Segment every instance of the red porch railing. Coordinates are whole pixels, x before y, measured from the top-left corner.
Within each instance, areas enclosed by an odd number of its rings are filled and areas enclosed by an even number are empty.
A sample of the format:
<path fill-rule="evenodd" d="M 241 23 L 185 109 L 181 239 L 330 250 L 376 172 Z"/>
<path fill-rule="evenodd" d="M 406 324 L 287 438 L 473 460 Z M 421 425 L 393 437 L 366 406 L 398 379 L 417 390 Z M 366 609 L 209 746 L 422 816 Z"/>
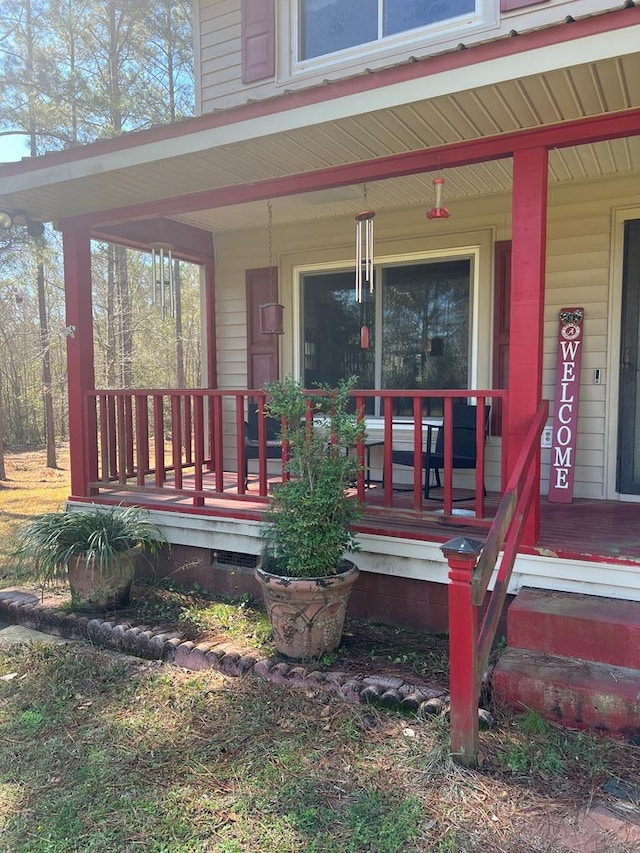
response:
<path fill-rule="evenodd" d="M 478 700 L 482 681 L 504 604 L 511 575 L 528 511 L 537 492 L 537 457 L 541 434 L 548 416 L 548 401 L 542 401 L 526 437 L 520 456 L 510 478 L 485 542 L 460 538 L 446 542 L 442 549 L 449 562 L 449 605 L 451 725 L 451 750 L 457 761 L 468 766 L 476 765 L 478 749 Z M 493 589 L 479 630 L 479 613 L 482 606 L 501 551 L 503 552 Z"/>
<path fill-rule="evenodd" d="M 267 395 L 260 390 L 164 389 L 138 389 L 134 390 L 93 390 L 86 397 L 86 423 L 96 425 L 95 442 L 88 440 L 87 472 L 85 497 L 111 491 L 145 493 L 159 492 L 187 498 L 194 507 L 205 507 L 207 500 L 218 496 L 230 501 L 267 502 L 273 479 L 285 476 L 286 450 L 276 473 L 268 471 L 267 434 L 264 418 L 258 417 L 257 468 L 247 484 L 245 452 L 247 403 L 256 402 L 259 414 L 263 413 Z M 407 487 L 411 493 L 411 510 L 419 513 L 435 508 L 446 515 L 454 515 L 453 422 L 453 401 L 473 399 L 476 406 L 476 473 L 467 475 L 467 496 L 476 520 L 485 526 L 485 451 L 486 409 L 494 399 L 507 397 L 504 390 L 427 390 L 359 390 L 353 392 L 355 411 L 367 422 L 367 437 L 356 449 L 363 468 L 355 487 L 358 499 L 384 511 L 407 504 Z M 441 499 L 437 504 L 424 498 L 423 481 L 426 442 L 436 442 L 435 434 L 442 429 L 444 462 Z M 404 467 L 405 477 L 411 476 L 400 502 L 393 476 L 400 476 L 393 464 L 392 450 L 398 442 L 413 453 L 413 475 Z M 439 416 L 424 415 L 437 407 Z M 403 418 L 394 414 L 402 404 Z M 375 479 L 375 495 L 369 489 Z M 465 513 L 467 523 L 475 520 Z"/>

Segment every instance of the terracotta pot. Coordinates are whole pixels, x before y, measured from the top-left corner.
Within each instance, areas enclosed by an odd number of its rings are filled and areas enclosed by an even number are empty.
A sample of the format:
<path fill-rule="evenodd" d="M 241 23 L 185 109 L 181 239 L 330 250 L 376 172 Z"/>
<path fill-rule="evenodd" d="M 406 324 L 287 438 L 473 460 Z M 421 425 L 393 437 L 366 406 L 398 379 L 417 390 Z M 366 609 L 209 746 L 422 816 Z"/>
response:
<path fill-rule="evenodd" d="M 107 610 L 127 606 L 129 602 L 130 590 L 135 573 L 136 560 L 143 549 L 140 545 L 130 550 L 123 552 L 101 569 L 94 566 L 87 566 L 85 558 L 81 556 L 73 558 L 67 567 L 73 607 L 77 609 L 92 610 Z"/>
<path fill-rule="evenodd" d="M 346 570 L 330 577 L 309 579 L 287 577 L 271 574 L 261 568 L 256 569 L 256 578 L 262 590 L 267 611 L 273 631 L 275 645 L 278 651 L 287 656 L 296 659 L 316 657 L 334 650 L 340 643 L 351 589 L 359 574 L 358 567 L 345 560 Z"/>

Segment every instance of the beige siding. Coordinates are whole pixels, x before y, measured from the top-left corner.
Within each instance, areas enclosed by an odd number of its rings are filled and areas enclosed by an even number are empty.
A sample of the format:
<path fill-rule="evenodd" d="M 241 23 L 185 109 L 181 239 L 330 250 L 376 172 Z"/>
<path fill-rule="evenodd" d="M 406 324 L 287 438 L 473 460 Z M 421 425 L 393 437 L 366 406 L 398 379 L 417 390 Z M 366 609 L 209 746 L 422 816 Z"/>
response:
<path fill-rule="evenodd" d="M 559 311 L 564 307 L 583 306 L 585 310 L 584 344 L 583 348 L 575 479 L 575 492 L 577 496 L 598 498 L 605 497 L 605 441 L 607 390 L 606 384 L 592 385 L 593 369 L 599 368 L 606 373 L 607 361 L 610 283 L 611 209 L 617 202 L 612 182 L 601 182 L 551 192 L 548 222 L 548 244 L 545 309 L 543 395 L 552 401 L 554 394 Z M 548 465 L 551 451 L 545 450 L 543 454 L 543 492 L 548 490 Z"/>
<path fill-rule="evenodd" d="M 407 53 L 420 58 L 454 49 L 462 41 L 468 45 L 483 41 L 491 41 L 508 35 L 514 29 L 521 32 L 560 23 L 569 15 L 577 19 L 615 7 L 611 0 L 551 0 L 547 3 L 503 14 L 496 26 L 491 26 L 479 32 L 458 31 L 435 42 L 426 40 L 424 45 L 412 44 L 409 51 L 406 46 L 397 48 L 395 52 L 377 56 L 369 53 L 335 67 L 327 66 L 320 70 L 292 77 L 283 59 L 288 50 L 287 24 L 282 12 L 286 5 L 285 0 L 277 0 L 279 69 L 276 79 L 244 85 L 241 78 L 241 25 L 240 0 L 200 0 L 196 4 L 197 24 L 196 63 L 199 55 L 199 98 L 198 111 L 203 113 L 244 103 L 251 99 L 262 99 L 282 94 L 284 90 L 299 89 L 317 85 L 328 79 L 338 79 L 362 72 L 366 68 L 373 69 L 407 61 Z"/>
<path fill-rule="evenodd" d="M 552 401 L 554 393 L 559 310 L 565 306 L 585 307 L 585 332 L 579 414 L 575 495 L 596 498 L 606 496 L 605 465 L 614 463 L 615 452 L 606 446 L 607 428 L 617 421 L 617 391 L 610 386 L 609 367 L 616 373 L 619 318 L 610 318 L 612 209 L 637 204 L 640 197 L 640 176 L 554 189 L 550 194 L 544 335 L 543 396 Z M 422 209 L 391 210 L 380 213 L 376 221 L 376 252 L 379 257 L 417 253 L 448 245 L 471 245 L 489 235 L 481 264 L 479 329 L 482 341 L 491 339 L 493 239 L 506 239 L 510 199 L 504 196 L 456 203 L 449 221 L 427 225 Z M 268 247 L 264 231 L 219 235 L 216 241 L 216 268 L 219 379 L 222 389 L 246 386 L 245 268 L 266 266 Z M 281 371 L 296 371 L 294 341 L 299 329 L 293 317 L 293 267 L 348 260 L 352 257 L 353 219 L 339 218 L 273 229 L 273 256 L 279 265 L 280 297 L 286 306 L 286 333 L 281 341 Z M 499 488 L 500 439 L 488 438 L 488 489 Z M 490 347 L 480 347 L 478 354 L 478 387 L 489 387 L 491 378 Z M 547 490 L 549 451 L 543 450 L 543 491 Z M 601 369 L 601 385 L 593 385 L 593 369 Z M 614 339 L 609 341 L 610 321 Z M 610 423 L 606 407 L 611 405 Z"/>

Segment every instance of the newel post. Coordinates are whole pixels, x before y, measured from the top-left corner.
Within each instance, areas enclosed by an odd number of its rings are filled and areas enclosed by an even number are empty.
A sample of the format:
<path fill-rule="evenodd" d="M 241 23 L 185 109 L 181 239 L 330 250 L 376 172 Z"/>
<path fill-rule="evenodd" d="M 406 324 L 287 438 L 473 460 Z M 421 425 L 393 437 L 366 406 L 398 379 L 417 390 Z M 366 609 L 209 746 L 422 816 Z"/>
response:
<path fill-rule="evenodd" d="M 449 541 L 440 547 L 448 561 L 449 569 L 448 605 L 449 633 L 450 695 L 451 699 L 450 716 L 451 751 L 455 761 L 468 767 L 476 766 L 478 750 L 478 630 L 478 610 L 472 600 L 472 586 L 473 572 L 484 543 L 459 536 Z"/>

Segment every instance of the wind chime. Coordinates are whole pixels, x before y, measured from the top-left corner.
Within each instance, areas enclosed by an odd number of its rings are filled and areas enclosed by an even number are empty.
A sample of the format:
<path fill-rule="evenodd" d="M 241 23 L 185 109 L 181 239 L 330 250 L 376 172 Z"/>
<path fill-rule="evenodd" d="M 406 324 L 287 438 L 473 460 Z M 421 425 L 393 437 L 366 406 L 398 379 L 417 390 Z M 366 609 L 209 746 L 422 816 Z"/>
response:
<path fill-rule="evenodd" d="M 435 189 L 435 206 L 426 213 L 426 218 L 430 220 L 436 219 L 447 218 L 450 216 L 448 209 L 442 206 L 442 191 L 445 181 L 441 176 L 433 180 L 433 185 Z"/>
<path fill-rule="evenodd" d="M 375 214 L 373 210 L 366 209 L 355 215 L 356 227 L 355 291 L 356 302 L 363 305 L 362 314 L 362 324 L 360 334 L 360 344 L 362 349 L 369 349 L 369 329 L 366 323 L 365 309 L 366 305 L 366 297 L 363 301 L 364 286 L 368 284 L 368 290 L 371 295 L 374 291 L 374 220 Z M 364 200 L 366 205 L 367 197 L 367 188 L 365 183 L 364 188 Z"/>
<path fill-rule="evenodd" d="M 259 318 L 260 330 L 262 334 L 284 334 L 284 329 L 283 322 L 284 306 L 276 301 L 276 284 L 274 280 L 274 273 L 272 261 L 272 223 L 273 219 L 271 198 L 269 199 L 267 207 L 268 215 L 268 260 L 269 294 L 270 302 L 259 305 Z"/>
<path fill-rule="evenodd" d="M 164 321 L 168 310 L 171 317 L 175 316 L 175 284 L 173 272 L 173 261 L 172 252 L 174 248 L 172 244 L 160 242 L 150 243 L 152 267 L 152 300 L 154 305 L 160 305 L 162 321 Z"/>

